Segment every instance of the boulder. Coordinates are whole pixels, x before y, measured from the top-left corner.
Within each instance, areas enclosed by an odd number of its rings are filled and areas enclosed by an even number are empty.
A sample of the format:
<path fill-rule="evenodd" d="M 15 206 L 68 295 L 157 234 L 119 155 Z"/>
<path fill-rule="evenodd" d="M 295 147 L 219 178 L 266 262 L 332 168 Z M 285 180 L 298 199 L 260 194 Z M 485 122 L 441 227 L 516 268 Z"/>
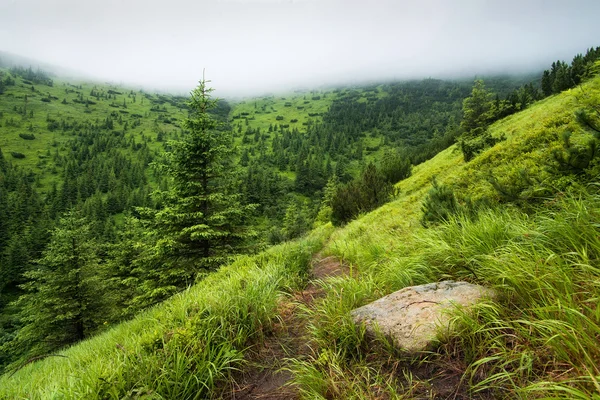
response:
<path fill-rule="evenodd" d="M 443 282 L 407 287 L 350 312 L 356 324 L 365 324 L 367 333 L 373 336 L 378 332 L 391 339 L 395 346 L 402 350 L 413 353 L 423 351 L 432 347 L 436 340 L 436 334 L 440 328 L 445 330 L 449 328 L 450 315 L 449 311 L 454 307 L 469 307 L 484 298 L 494 297 L 494 293 L 491 289 L 465 282 L 443 281 Z"/>

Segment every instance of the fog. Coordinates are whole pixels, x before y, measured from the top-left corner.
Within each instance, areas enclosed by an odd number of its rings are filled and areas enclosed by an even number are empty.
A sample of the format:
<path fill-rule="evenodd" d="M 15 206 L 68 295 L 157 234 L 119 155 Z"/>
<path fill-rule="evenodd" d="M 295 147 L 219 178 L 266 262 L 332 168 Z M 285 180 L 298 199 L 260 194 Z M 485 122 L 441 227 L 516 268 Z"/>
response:
<path fill-rule="evenodd" d="M 100 79 L 164 90 L 188 92 L 205 72 L 220 96 L 255 94 L 292 88 L 368 81 L 431 77 L 456 77 L 490 73 L 522 72 L 542 69 L 557 59 L 571 60 L 574 54 L 600 44 L 600 0 L 580 0 L 425 0 L 413 1 L 391 0 L 146 0 L 0 0 L 0 49 L 81 72 Z"/>

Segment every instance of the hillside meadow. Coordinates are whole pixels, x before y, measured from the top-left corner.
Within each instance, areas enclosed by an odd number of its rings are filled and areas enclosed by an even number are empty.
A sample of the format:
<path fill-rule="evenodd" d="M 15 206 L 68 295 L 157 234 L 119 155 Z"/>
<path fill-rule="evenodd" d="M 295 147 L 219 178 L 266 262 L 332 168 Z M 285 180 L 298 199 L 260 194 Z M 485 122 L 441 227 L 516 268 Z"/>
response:
<path fill-rule="evenodd" d="M 599 267 L 600 251 L 598 173 L 594 159 L 583 169 L 560 155 L 584 153 L 593 133 L 576 118 L 576 110 L 596 108 L 600 97 L 600 77 L 596 77 L 586 83 L 542 101 L 489 127 L 493 137 L 504 138 L 466 164 L 456 144 L 414 168 L 410 177 L 398 183 L 396 199 L 342 227 L 320 226 L 301 239 L 271 248 L 256 256 L 243 256 L 182 293 L 124 323 L 111 327 L 100 335 L 0 377 L 0 398 L 216 398 L 229 390 L 234 371 L 245 367 L 248 357 L 270 334 L 279 317 L 277 304 L 307 283 L 311 258 L 317 253 L 336 256 L 350 269 L 347 276 L 318 280 L 326 295 L 301 312 L 306 321 L 311 352 L 286 362 L 302 398 L 318 399 L 335 398 L 600 398 L 600 348 Z M 493 288 L 499 293 L 497 300 L 479 304 L 470 314 L 456 309 L 451 332 L 440 332 L 438 347 L 432 352 L 415 357 L 393 348 L 385 341 L 368 339 L 350 320 L 349 311 L 403 287 L 446 279 L 466 280 Z M 429 196 L 434 178 L 438 184 L 451 189 L 460 207 L 444 221 L 425 227 L 421 222 L 424 200 Z M 565 142 L 563 132 L 571 132 L 570 142 Z"/>

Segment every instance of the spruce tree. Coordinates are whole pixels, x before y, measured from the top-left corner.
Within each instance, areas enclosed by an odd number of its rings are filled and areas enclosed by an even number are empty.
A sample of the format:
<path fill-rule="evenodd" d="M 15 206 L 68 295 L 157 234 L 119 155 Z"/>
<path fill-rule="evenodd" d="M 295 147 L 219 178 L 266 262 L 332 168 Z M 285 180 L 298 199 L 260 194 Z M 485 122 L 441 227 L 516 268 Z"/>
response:
<path fill-rule="evenodd" d="M 549 70 L 545 70 L 543 73 L 541 83 L 541 88 L 544 96 L 548 96 L 552 95 L 553 91 L 553 83 L 551 79 L 551 75 Z"/>
<path fill-rule="evenodd" d="M 21 287 L 27 292 L 19 298 L 15 305 L 20 309 L 19 316 L 21 327 L 17 334 L 16 339 L 11 345 L 21 353 L 29 354 L 44 353 L 80 340 L 90 335 L 102 323 L 106 305 L 102 303 L 104 288 L 98 254 L 98 245 L 91 234 L 88 222 L 77 213 L 70 212 L 60 219 L 57 227 L 53 230 L 50 242 L 33 269 L 24 275 L 29 281 Z"/>
<path fill-rule="evenodd" d="M 493 102 L 492 104 L 493 95 L 485 88 L 483 80 L 478 79 L 475 82 L 470 96 L 463 100 L 463 119 L 461 122 L 461 127 L 467 135 L 476 135 L 479 129 L 486 129 L 492 117 L 491 113 Z"/>
<path fill-rule="evenodd" d="M 482 80 L 476 80 L 472 89 L 471 96 L 463 99 L 463 118 L 460 125 L 462 132 L 459 142 L 465 161 L 469 161 L 480 151 L 495 144 L 496 139 L 491 136 L 487 130 L 494 117 L 494 109 L 493 94 L 486 89 Z"/>
<path fill-rule="evenodd" d="M 212 89 L 206 86 L 204 78 L 192 92 L 188 103 L 189 115 L 183 124 L 187 130 L 182 140 L 170 143 L 172 150 L 168 156 L 168 161 L 161 166 L 172 179 L 171 190 L 163 194 L 165 207 L 152 215 L 154 231 L 158 238 L 153 260 L 146 268 L 143 298 L 146 303 L 157 301 L 185 287 L 193 282 L 198 273 L 215 269 L 229 260 L 233 254 L 241 252 L 248 244 L 248 239 L 253 235 L 244 222 L 254 207 L 242 204 L 233 161 L 233 135 L 209 112 L 215 108 L 217 101 L 210 96 Z"/>
<path fill-rule="evenodd" d="M 459 205 L 455 195 L 451 187 L 438 184 L 434 177 L 432 180 L 432 188 L 428 191 L 421 208 L 423 214 L 421 218 L 421 222 L 423 226 L 427 227 L 433 224 L 446 221 L 454 214 L 458 213 Z"/>
<path fill-rule="evenodd" d="M 394 187 L 376 167 L 373 163 L 369 163 L 364 170 L 360 177 L 345 185 L 339 186 L 330 201 L 332 210 L 331 216 L 331 220 L 334 225 L 340 225 L 346 223 L 355 218 L 361 213 L 368 212 L 386 203 L 395 193 Z"/>

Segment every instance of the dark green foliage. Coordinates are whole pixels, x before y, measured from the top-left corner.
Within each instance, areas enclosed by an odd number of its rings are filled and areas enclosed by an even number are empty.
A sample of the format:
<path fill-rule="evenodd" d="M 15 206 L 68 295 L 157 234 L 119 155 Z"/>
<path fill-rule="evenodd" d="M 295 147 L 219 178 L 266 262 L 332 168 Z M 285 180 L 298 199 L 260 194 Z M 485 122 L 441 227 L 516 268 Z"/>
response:
<path fill-rule="evenodd" d="M 542 92 L 544 96 L 549 96 L 551 95 L 553 91 L 552 85 L 552 81 L 549 70 L 545 70 L 543 73 L 541 81 L 541 86 Z"/>
<path fill-rule="evenodd" d="M 256 213 L 272 218 L 277 216 L 282 208 L 282 200 L 291 190 L 293 186 L 293 182 L 267 167 L 254 161 L 247 169 L 245 178 L 243 180 L 243 192 L 246 204 L 257 204 Z"/>
<path fill-rule="evenodd" d="M 494 119 L 494 104 L 492 100 L 493 94 L 486 89 L 482 80 L 476 80 L 470 96 L 463 101 L 463 119 L 461 123 L 461 128 L 463 132 L 460 137 L 458 142 L 466 162 L 470 161 L 475 155 L 486 148 L 493 146 L 498 141 L 502 138 L 493 138 L 487 129 L 490 124 Z"/>
<path fill-rule="evenodd" d="M 29 81 L 29 85 L 32 82 L 38 84 L 42 84 L 48 86 L 53 86 L 53 82 L 46 72 L 39 69 L 35 72 L 31 67 L 25 68 L 19 66 L 15 66 L 10 69 L 10 71 L 13 75 L 22 77 L 24 80 Z"/>
<path fill-rule="evenodd" d="M 575 117 L 581 129 L 580 133 L 591 133 L 592 137 L 588 136 L 583 140 L 572 141 L 574 132 L 568 131 L 563 132 L 562 137 L 563 141 L 561 150 L 554 150 L 552 154 L 553 158 L 550 163 L 550 170 L 559 177 L 570 175 L 586 181 L 596 177 L 598 172 L 599 168 L 600 127 L 598 120 L 598 112 L 594 109 L 591 113 L 588 109 L 582 108 L 575 111 Z"/>
<path fill-rule="evenodd" d="M 436 223 L 447 221 L 451 216 L 456 214 L 459 210 L 459 205 L 456 197 L 451 187 L 444 185 L 439 185 L 434 178 L 432 181 L 432 187 L 428 192 L 424 200 L 422 207 L 423 214 L 421 218 L 421 223 L 426 227 Z"/>
<path fill-rule="evenodd" d="M 592 72 L 594 63 L 600 56 L 600 47 L 592 48 L 587 49 L 585 55 L 577 54 L 573 59 L 570 65 L 563 61 L 559 60 L 553 62 L 550 69 L 544 71 L 541 80 L 541 88 L 544 96 L 549 96 L 553 94 L 559 93 L 564 90 L 574 87 L 593 74 Z"/>
<path fill-rule="evenodd" d="M 478 129 L 485 129 L 493 118 L 492 109 L 493 103 L 492 101 L 493 97 L 492 93 L 485 88 L 483 80 L 479 79 L 475 81 L 475 82 L 471 92 L 471 95 L 463 100 L 463 118 L 461 124 L 461 128 L 469 135 L 476 135 L 480 132 L 471 134 L 474 131 Z"/>
<path fill-rule="evenodd" d="M 22 326 L 10 346 L 19 349 L 22 353 L 32 355 L 42 354 L 80 340 L 94 332 L 103 320 L 104 285 L 99 269 L 98 244 L 91 235 L 90 224 L 77 213 L 68 213 L 53 231 L 48 246 L 34 268 L 25 275 L 30 281 L 22 285 L 25 292 L 15 304 L 19 309 L 19 322 Z"/>
<path fill-rule="evenodd" d="M 307 232 L 311 227 L 311 219 L 310 210 L 306 202 L 294 198 L 287 206 L 283 220 L 283 225 L 281 231 L 284 240 L 290 240 L 298 237 Z"/>
<path fill-rule="evenodd" d="M 410 176 L 412 167 L 411 160 L 405 152 L 395 151 L 387 151 L 384 155 L 380 163 L 380 167 L 379 169 L 388 182 L 394 184 Z"/>
<path fill-rule="evenodd" d="M 191 284 L 200 272 L 214 270 L 246 247 L 251 234 L 244 222 L 254 207 L 240 204 L 240 194 L 236 192 L 235 170 L 233 166 L 232 134 L 224 128 L 209 112 L 218 102 L 209 96 L 212 89 L 206 88 L 206 81 L 201 81 L 198 87 L 192 91 L 189 103 L 190 114 L 184 125 L 189 130 L 181 141 L 170 143 L 172 151 L 169 155 L 169 162 L 161 167 L 172 179 L 172 190 L 162 194 L 163 208 L 155 212 L 150 210 L 144 212 L 151 217 L 149 225 L 157 239 L 153 254 L 143 271 L 144 289 L 140 301 L 155 302 Z"/>
<path fill-rule="evenodd" d="M 593 159 L 597 156 L 598 148 L 598 140 L 594 138 L 587 141 L 584 145 L 576 146 L 571 143 L 571 137 L 572 133 L 567 131 L 563 133 L 563 149 L 554 151 L 552 154 L 558 170 L 563 174 L 579 174 L 584 172 L 590 165 Z"/>
<path fill-rule="evenodd" d="M 535 177 L 530 175 L 529 171 L 525 169 L 519 169 L 518 174 L 509 181 L 502 183 L 493 175 L 488 176 L 487 180 L 495 190 L 499 197 L 501 202 L 511 203 L 519 206 L 525 210 L 529 210 L 538 202 L 547 198 L 552 191 Z"/>
<path fill-rule="evenodd" d="M 464 157 L 464 160 L 467 162 L 474 158 L 477 154 L 487 148 L 491 147 L 500 141 L 504 140 L 504 137 L 494 138 L 487 129 L 480 129 L 482 128 L 471 131 L 470 135 L 465 135 L 459 139 L 458 143 Z"/>
<path fill-rule="evenodd" d="M 35 135 L 32 134 L 20 133 L 19 136 L 20 137 L 25 140 L 33 140 L 35 139 Z"/>
<path fill-rule="evenodd" d="M 374 164 L 370 163 L 365 169 L 360 177 L 345 185 L 340 186 L 332 197 L 331 202 L 332 213 L 331 217 L 334 225 L 342 225 L 357 217 L 361 213 L 370 211 L 386 203 L 391 198 L 394 193 L 393 185 L 389 182 L 381 172 L 377 170 Z"/>
<path fill-rule="evenodd" d="M 338 188 L 331 201 L 331 220 L 334 225 L 338 226 L 348 222 L 355 218 L 359 215 L 361 208 L 360 198 L 361 194 L 358 182 L 354 181 Z"/>
<path fill-rule="evenodd" d="M 142 285 L 146 266 L 153 261 L 154 254 L 152 252 L 155 238 L 150 235 L 138 218 L 127 217 L 122 227 L 116 234 L 116 240 L 107 246 L 107 258 L 106 265 L 107 283 L 113 290 L 105 295 L 110 301 L 111 309 L 109 310 L 112 321 L 132 316 L 147 304 L 135 298 L 145 293 Z"/>
<path fill-rule="evenodd" d="M 25 154 L 18 152 L 11 151 L 10 153 L 12 157 L 18 159 L 22 159 L 26 157 Z"/>
<path fill-rule="evenodd" d="M 430 140 L 436 131 L 443 132 L 451 118 L 458 119 L 460 115 L 460 102 L 468 93 L 468 88 L 464 83 L 428 79 L 420 81 L 393 83 L 383 86 L 381 90 L 387 95 L 380 98 L 375 97 L 368 101 L 358 101 L 361 97 L 360 93 L 349 88 L 333 102 L 329 110 L 323 117 L 323 124 L 314 127 L 315 131 L 323 131 L 327 143 L 334 151 L 339 147 L 359 141 L 364 133 L 376 131 L 386 138 L 388 143 L 401 147 L 417 146 Z M 371 89 L 365 86 L 364 91 Z"/>
<path fill-rule="evenodd" d="M 554 78 L 553 80 L 552 87 L 553 93 L 559 93 L 573 86 L 571 79 L 569 66 L 563 62 L 559 61 L 553 64 L 551 74 Z"/>
<path fill-rule="evenodd" d="M 600 136 L 600 123 L 599 119 L 600 113 L 596 110 L 595 114 L 595 118 L 591 116 L 589 112 L 584 109 L 578 109 L 575 113 L 576 118 L 577 122 L 581 124 L 585 128 L 591 130 L 597 138 Z"/>

